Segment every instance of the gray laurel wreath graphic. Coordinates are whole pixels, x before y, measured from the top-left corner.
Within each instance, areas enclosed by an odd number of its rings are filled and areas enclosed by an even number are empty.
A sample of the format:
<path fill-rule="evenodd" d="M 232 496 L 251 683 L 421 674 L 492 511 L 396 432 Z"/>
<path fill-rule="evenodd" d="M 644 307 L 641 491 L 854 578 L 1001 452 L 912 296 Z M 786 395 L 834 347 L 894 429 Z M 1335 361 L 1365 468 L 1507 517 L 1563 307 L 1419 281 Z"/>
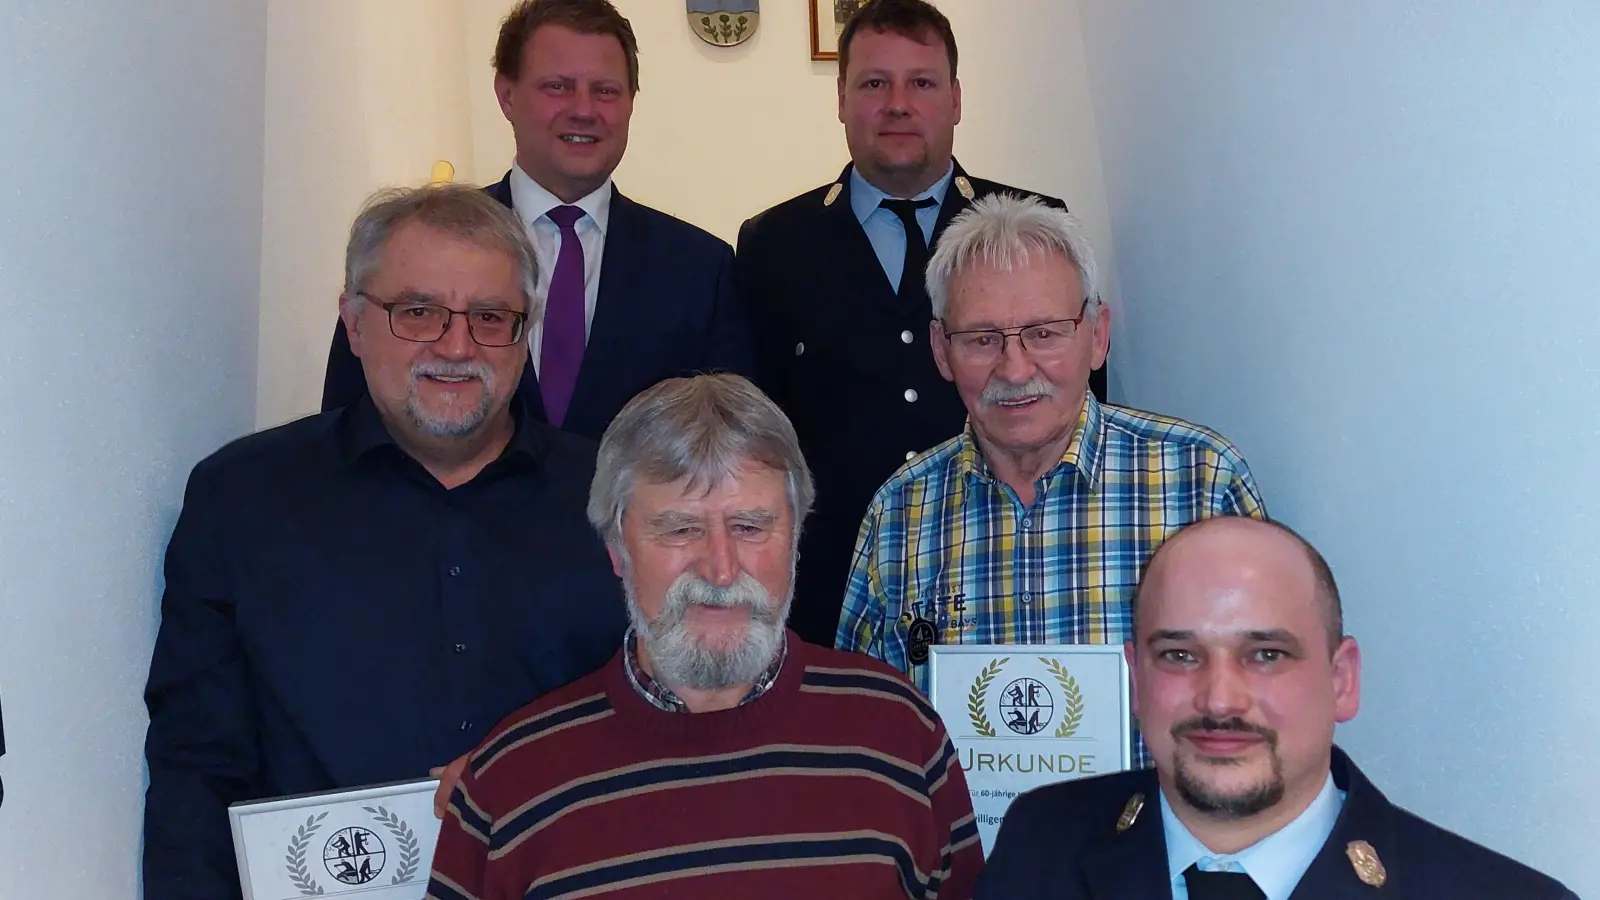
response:
<path fill-rule="evenodd" d="M 997 736 L 995 731 L 987 716 L 984 708 L 987 691 L 1003 665 L 1010 659 L 1008 657 L 996 660 L 982 669 L 969 690 L 968 705 L 969 720 L 978 734 L 984 737 L 993 738 Z"/>
<path fill-rule="evenodd" d="M 1084 702 L 1078 685 L 1075 679 L 1059 661 L 1040 657 L 1040 661 L 1048 668 L 1064 692 L 1064 709 L 1062 719 L 1053 737 L 1060 738 L 1072 737 L 1081 724 L 1084 711 Z"/>
<path fill-rule="evenodd" d="M 306 864 L 306 852 L 312 836 L 322 821 L 329 813 L 325 812 L 311 816 L 299 828 L 288 846 L 286 862 L 290 880 L 303 896 L 319 896 L 324 894 L 323 889 L 314 881 Z"/>
<path fill-rule="evenodd" d="M 420 846 L 411 828 L 395 814 L 389 811 L 383 806 L 361 808 L 365 811 L 374 816 L 377 821 L 385 826 L 398 843 L 400 858 L 397 870 L 390 884 L 401 884 L 410 881 L 416 876 L 420 861 Z"/>

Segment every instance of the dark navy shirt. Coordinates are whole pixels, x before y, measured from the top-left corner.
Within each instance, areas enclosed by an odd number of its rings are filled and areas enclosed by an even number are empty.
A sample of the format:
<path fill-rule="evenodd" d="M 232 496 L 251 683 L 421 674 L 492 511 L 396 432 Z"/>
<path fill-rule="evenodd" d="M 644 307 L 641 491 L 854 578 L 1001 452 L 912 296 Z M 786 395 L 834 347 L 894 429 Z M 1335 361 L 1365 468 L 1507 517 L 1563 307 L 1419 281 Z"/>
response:
<path fill-rule="evenodd" d="M 517 431 L 504 453 L 470 482 L 448 491 L 393 442 L 368 398 L 361 402 L 237 440 L 195 467 L 167 553 L 162 618 L 145 697 L 151 718 L 146 749 L 150 772 L 145 822 L 144 875 L 147 900 L 237 897 L 240 888 L 225 808 L 235 801 L 421 777 L 469 750 L 502 718 L 524 704 L 602 665 L 616 653 L 627 624 L 619 583 L 584 511 L 597 453 L 594 442 L 549 428 L 519 411 Z"/>

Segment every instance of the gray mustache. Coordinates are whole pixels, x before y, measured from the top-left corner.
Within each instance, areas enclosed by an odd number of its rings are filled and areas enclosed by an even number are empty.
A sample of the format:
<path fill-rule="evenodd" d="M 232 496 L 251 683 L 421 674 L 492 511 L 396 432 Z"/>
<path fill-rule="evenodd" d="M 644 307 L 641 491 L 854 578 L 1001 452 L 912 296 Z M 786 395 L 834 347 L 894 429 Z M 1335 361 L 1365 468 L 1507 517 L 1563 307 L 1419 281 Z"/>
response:
<path fill-rule="evenodd" d="M 697 577 L 682 577 L 670 587 L 664 599 L 664 608 L 657 623 L 658 627 L 673 627 L 682 621 L 690 607 L 697 605 L 715 608 L 746 608 L 756 621 L 770 621 L 775 611 L 769 595 L 755 579 L 745 572 L 731 586 L 720 587 Z"/>
<path fill-rule="evenodd" d="M 1057 393 L 1055 387 L 1040 377 L 1036 377 L 1025 383 L 1018 385 L 996 380 L 989 383 L 980 396 L 980 402 L 987 405 L 1038 398 L 1054 398 Z"/>
<path fill-rule="evenodd" d="M 411 366 L 410 373 L 413 380 L 425 377 L 471 377 L 479 379 L 487 384 L 492 383 L 493 369 L 484 362 L 476 360 L 459 361 L 437 360 L 419 360 Z"/>

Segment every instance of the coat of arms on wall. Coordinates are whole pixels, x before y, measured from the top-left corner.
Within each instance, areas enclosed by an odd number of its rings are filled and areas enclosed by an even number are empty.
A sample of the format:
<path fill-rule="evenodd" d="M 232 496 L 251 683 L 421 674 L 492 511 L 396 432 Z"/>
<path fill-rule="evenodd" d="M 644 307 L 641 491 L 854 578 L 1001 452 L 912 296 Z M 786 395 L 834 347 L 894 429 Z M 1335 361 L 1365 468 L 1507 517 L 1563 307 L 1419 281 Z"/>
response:
<path fill-rule="evenodd" d="M 706 42 L 719 46 L 730 46 L 742 43 L 750 38 L 756 31 L 759 21 L 759 0 L 687 0 L 688 21 L 692 30 Z"/>

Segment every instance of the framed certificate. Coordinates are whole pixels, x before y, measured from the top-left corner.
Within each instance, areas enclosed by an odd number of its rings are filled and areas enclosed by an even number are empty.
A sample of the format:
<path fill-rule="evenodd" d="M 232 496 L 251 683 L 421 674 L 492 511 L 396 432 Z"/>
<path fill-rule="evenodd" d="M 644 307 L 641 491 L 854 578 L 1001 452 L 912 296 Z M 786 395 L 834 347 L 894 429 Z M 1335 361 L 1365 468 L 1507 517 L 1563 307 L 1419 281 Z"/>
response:
<path fill-rule="evenodd" d="M 1121 644 L 1111 645 L 933 645 L 930 649 L 930 698 L 951 736 L 968 785 L 985 855 L 990 851 L 1007 807 L 1018 794 L 1044 784 L 1125 770 L 1132 764 L 1131 717 L 1127 667 Z"/>
<path fill-rule="evenodd" d="M 439 780 L 429 779 L 234 804 L 228 810 L 244 900 L 295 900 L 307 896 L 336 897 L 359 894 L 365 900 L 421 900 L 426 892 L 440 821 L 434 816 L 432 801 Z"/>
<path fill-rule="evenodd" d="M 808 0 L 810 11 L 810 47 L 812 60 L 835 60 L 838 56 L 839 39 L 847 22 L 868 0 Z"/>

